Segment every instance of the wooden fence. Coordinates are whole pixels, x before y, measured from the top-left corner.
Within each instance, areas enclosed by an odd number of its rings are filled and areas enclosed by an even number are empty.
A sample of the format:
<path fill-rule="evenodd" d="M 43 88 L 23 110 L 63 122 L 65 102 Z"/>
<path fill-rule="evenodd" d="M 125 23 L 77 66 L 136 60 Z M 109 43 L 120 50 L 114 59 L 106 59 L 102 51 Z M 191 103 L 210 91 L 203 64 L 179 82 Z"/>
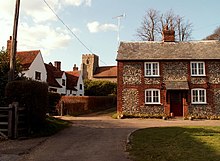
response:
<path fill-rule="evenodd" d="M 0 107 L 0 135 L 5 138 L 8 138 L 15 139 L 19 137 L 27 136 L 28 132 L 28 124 L 27 112 L 25 108 L 24 107 L 20 107 L 19 108 L 18 103 L 13 103 L 6 107 Z"/>

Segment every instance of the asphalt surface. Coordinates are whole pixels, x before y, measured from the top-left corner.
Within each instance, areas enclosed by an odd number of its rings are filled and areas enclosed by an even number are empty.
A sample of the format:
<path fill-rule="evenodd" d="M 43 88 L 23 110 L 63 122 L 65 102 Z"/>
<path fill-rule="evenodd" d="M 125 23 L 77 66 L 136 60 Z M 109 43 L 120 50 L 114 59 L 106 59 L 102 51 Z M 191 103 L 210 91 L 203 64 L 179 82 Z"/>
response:
<path fill-rule="evenodd" d="M 127 152 L 126 151 L 126 144 L 130 133 L 137 129 L 150 127 L 171 126 L 187 126 L 191 125 L 196 126 L 220 126 L 220 121 L 207 120 L 197 121 L 193 121 L 178 119 L 169 120 L 147 119 L 128 119 L 116 120 L 111 118 L 108 114 L 98 113 L 79 117 L 62 117 L 62 119 L 68 120 L 72 122 L 72 126 L 62 131 L 51 137 L 45 138 L 32 139 L 24 140 L 12 140 L 8 141 L 0 142 L 0 161 L 70 161 L 131 161 Z"/>

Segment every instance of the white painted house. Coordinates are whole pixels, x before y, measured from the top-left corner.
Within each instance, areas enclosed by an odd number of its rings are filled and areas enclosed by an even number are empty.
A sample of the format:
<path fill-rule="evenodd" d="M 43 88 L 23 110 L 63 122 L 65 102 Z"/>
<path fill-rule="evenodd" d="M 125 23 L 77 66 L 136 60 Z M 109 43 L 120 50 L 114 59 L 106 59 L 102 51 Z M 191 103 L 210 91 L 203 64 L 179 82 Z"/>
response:
<path fill-rule="evenodd" d="M 30 78 L 33 80 L 44 82 L 46 82 L 47 76 L 46 67 L 45 69 L 44 63 L 40 50 L 35 50 L 31 51 L 25 51 L 17 52 L 16 56 L 21 65 L 23 69 L 22 73 L 23 73 L 25 77 Z"/>
<path fill-rule="evenodd" d="M 76 90 L 76 95 L 79 96 L 84 96 L 84 84 L 82 76 L 82 72 L 78 70 L 78 67 L 76 67 L 76 64 L 74 64 L 73 71 L 68 71 L 66 72 L 67 76 L 67 77 L 71 77 L 72 78 L 66 80 L 69 81 L 68 80 L 72 82 L 71 84 L 72 84 L 77 91 Z M 72 95 L 71 92 L 72 91 L 68 88 L 67 89 L 67 95 Z M 68 87 L 70 87 L 68 82 L 66 83 L 68 83 L 67 86 Z"/>
<path fill-rule="evenodd" d="M 84 86 L 81 72 L 80 72 L 76 66 L 77 65 L 74 66 L 73 71 L 69 72 L 61 71 L 61 62 L 57 61 L 54 62 L 54 66 L 52 63 L 46 64 L 44 62 L 40 50 L 35 50 L 31 51 L 24 51 L 18 52 L 16 53 L 16 57 L 21 65 L 23 69 L 22 72 L 23 73 L 25 77 L 30 78 L 37 81 L 46 82 L 48 83 L 48 89 L 50 92 L 54 92 L 58 93 L 62 95 L 77 96 L 84 96 Z M 9 53 L 11 52 L 12 38 L 11 36 L 10 38 L 7 42 L 7 49 Z"/>
<path fill-rule="evenodd" d="M 55 60 L 54 65 L 52 63 L 46 64 L 45 65 L 47 72 L 47 80 L 49 87 L 49 91 L 54 92 L 60 93 L 61 95 L 76 96 L 84 96 L 84 86 L 82 76 L 79 70 L 78 72 L 78 68 L 73 68 L 77 70 L 71 71 L 72 72 L 67 72 L 61 71 L 61 62 Z"/>

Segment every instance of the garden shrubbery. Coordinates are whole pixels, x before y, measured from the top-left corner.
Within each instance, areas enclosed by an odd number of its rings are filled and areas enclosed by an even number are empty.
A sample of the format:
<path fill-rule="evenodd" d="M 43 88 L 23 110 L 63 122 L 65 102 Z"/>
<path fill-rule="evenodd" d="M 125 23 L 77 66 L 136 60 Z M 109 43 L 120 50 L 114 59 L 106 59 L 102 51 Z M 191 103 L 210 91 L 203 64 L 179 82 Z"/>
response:
<path fill-rule="evenodd" d="M 33 128 L 38 128 L 44 124 L 45 123 L 46 115 L 46 111 L 48 103 L 48 87 L 47 83 L 44 83 L 31 80 L 26 80 L 22 81 L 14 81 L 7 84 L 5 93 L 6 95 L 8 105 L 12 102 L 19 102 L 19 106 L 24 106 L 27 110 L 28 112 L 30 128 L 33 130 Z"/>
<path fill-rule="evenodd" d="M 117 83 L 112 82 L 108 81 L 103 81 L 97 80 L 99 81 L 93 80 L 86 80 L 84 81 L 84 85 L 85 95 L 88 96 L 101 96 L 116 95 L 117 91 Z"/>

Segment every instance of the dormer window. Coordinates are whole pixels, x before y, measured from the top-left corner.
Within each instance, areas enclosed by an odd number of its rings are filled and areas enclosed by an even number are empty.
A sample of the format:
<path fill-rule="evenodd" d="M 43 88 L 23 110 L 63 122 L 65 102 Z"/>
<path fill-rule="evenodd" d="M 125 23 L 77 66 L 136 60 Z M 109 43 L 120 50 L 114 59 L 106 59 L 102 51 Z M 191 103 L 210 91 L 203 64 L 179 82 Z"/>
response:
<path fill-rule="evenodd" d="M 191 71 L 191 76 L 205 76 L 205 62 L 192 62 L 190 63 Z"/>

